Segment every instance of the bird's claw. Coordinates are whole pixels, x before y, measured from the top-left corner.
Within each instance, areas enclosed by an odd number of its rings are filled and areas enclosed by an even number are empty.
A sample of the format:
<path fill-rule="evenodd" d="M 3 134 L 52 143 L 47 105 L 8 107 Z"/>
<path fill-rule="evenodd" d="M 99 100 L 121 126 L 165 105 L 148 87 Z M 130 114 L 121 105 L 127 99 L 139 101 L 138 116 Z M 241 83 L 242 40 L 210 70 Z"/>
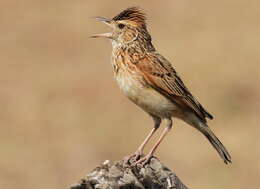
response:
<path fill-rule="evenodd" d="M 128 164 L 132 165 L 133 163 L 137 162 L 138 159 L 142 156 L 142 152 L 140 151 L 136 151 L 134 154 L 127 156 L 124 158 L 124 165 L 130 165 Z"/>
<path fill-rule="evenodd" d="M 135 167 L 135 166 L 143 168 L 141 167 L 143 167 L 150 162 L 150 161 L 153 156 L 152 154 L 150 154 L 146 155 L 145 157 L 143 157 L 137 161 L 132 164 L 131 163 L 131 167 Z"/>

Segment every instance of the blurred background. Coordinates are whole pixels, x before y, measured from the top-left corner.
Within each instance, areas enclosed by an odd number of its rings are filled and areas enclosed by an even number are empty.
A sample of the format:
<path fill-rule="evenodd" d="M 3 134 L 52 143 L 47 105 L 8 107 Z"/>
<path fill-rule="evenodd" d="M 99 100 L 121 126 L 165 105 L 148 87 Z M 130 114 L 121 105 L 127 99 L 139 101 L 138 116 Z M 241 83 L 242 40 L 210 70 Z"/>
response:
<path fill-rule="evenodd" d="M 260 187 L 260 150 L 259 146 L 260 96 L 260 55 L 259 50 L 260 46 L 259 1 L 228 0 L 212 1 L 201 0 L 193 1 L 189 0 L 143 1 L 134 1 L 54 0 L 33 0 L 15 1 L 1 0 L 0 5 L 0 122 L 1 127 L 0 138 L 0 188 L 10 189 L 19 187 L 20 189 L 37 188 L 66 188 L 105 160 L 116 161 L 135 151 L 152 127 L 152 121 L 149 116 L 125 98 L 114 81 L 110 61 L 111 45 L 109 41 L 101 39 L 90 39 L 89 35 L 110 31 L 108 27 L 89 18 L 96 16 L 112 17 L 129 6 L 137 5 L 143 8 L 148 16 L 148 28 L 153 38 L 153 42 L 158 51 L 172 62 L 188 87 L 215 118 L 209 125 L 231 153 L 233 160 L 232 165 L 225 165 L 205 138 L 199 132 L 177 119 L 172 130 L 160 147 L 156 154 L 162 162 L 177 173 L 184 183 L 192 189 L 249 188 L 255 189 Z M 161 130 L 147 147 L 146 152 L 153 145 Z"/>

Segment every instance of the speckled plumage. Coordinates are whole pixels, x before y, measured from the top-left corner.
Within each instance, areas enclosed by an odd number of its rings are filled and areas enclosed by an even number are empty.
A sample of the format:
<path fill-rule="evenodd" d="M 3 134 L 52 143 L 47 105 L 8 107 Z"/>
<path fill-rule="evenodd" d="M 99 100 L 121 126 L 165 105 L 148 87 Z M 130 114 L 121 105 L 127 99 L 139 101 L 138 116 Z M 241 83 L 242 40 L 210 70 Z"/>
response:
<path fill-rule="evenodd" d="M 137 161 L 138 163 L 142 162 L 146 163 L 151 157 L 158 146 L 172 126 L 172 122 L 171 118 L 174 117 L 181 119 L 197 129 L 205 135 L 221 156 L 225 163 L 231 162 L 231 157 L 223 145 L 213 133 L 207 125 L 207 118 L 212 119 L 213 117 L 196 99 L 187 88 L 169 61 L 157 52 L 152 43 L 152 39 L 146 27 L 146 18 L 144 13 L 139 8 L 133 7 L 123 11 L 112 19 L 108 20 L 101 18 L 101 20 L 108 24 L 113 28 L 113 32 L 105 35 L 112 40 L 112 64 L 115 78 L 122 92 L 133 102 L 153 117 L 155 124 L 154 128 L 135 154 L 138 159 L 145 145 L 159 126 L 162 118 L 167 120 L 167 127 L 154 147 L 146 157 Z M 94 36 L 98 37 L 103 34 Z"/>

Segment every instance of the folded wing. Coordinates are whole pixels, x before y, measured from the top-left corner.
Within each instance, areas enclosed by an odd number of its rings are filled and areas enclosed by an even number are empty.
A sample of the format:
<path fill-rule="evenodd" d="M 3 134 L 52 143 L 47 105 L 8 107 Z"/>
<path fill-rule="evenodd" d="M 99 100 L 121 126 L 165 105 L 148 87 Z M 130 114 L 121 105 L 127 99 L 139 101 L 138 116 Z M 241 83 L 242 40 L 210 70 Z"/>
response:
<path fill-rule="evenodd" d="M 159 54 L 151 53 L 139 60 L 136 64 L 137 69 L 143 74 L 144 78 L 147 82 L 152 87 L 165 96 L 169 99 L 173 101 L 181 106 L 185 106 L 192 111 L 194 111 L 197 116 L 204 122 L 206 122 L 206 118 L 213 119 L 213 116 L 205 110 L 202 106 L 193 96 L 186 87 L 172 66 L 169 61 L 168 61 L 163 57 Z"/>

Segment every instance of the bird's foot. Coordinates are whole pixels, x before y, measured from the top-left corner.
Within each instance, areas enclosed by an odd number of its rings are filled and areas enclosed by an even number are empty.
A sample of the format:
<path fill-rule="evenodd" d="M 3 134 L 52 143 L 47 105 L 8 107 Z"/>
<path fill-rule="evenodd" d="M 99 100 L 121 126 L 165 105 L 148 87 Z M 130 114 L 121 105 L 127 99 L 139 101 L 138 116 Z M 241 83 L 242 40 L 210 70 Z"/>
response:
<path fill-rule="evenodd" d="M 138 161 L 136 160 L 139 160 L 142 155 L 142 152 L 139 150 L 137 150 L 134 154 L 126 156 L 125 158 L 124 156 L 124 165 L 129 165 L 130 164 L 131 165 L 136 162 Z"/>
<path fill-rule="evenodd" d="M 143 167 L 150 162 L 151 158 L 153 158 L 153 154 L 151 153 L 148 154 L 137 161 L 131 164 L 132 167 L 136 166 L 141 167 Z"/>

